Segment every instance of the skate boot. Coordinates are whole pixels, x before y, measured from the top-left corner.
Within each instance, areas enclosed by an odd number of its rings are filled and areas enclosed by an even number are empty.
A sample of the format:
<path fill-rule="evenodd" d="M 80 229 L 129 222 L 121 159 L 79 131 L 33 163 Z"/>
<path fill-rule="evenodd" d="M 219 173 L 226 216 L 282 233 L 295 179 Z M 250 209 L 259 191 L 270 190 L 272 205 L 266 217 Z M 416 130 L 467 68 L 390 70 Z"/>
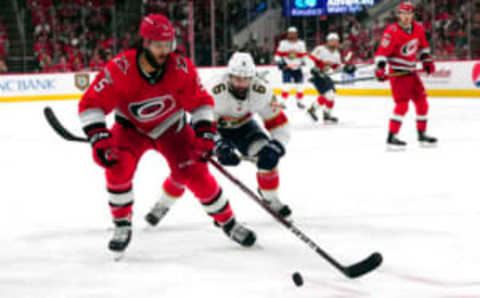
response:
<path fill-rule="evenodd" d="M 160 220 L 162 220 L 168 212 L 169 210 L 170 209 L 159 202 L 157 202 L 150 211 L 145 217 L 145 220 L 152 226 L 156 226 Z"/>
<path fill-rule="evenodd" d="M 392 150 L 402 150 L 406 148 L 407 143 L 398 139 L 395 134 L 391 133 L 389 133 L 387 140 L 387 147 Z"/>
<path fill-rule="evenodd" d="M 300 109 L 304 109 L 307 107 L 299 100 L 297 100 L 297 107 Z"/>
<path fill-rule="evenodd" d="M 261 190 L 259 189 L 258 188 L 258 192 L 262 198 L 265 203 L 268 204 L 271 209 L 280 217 L 287 220 L 291 216 L 292 212 L 289 206 L 283 203 L 276 197 L 269 199 L 268 199 L 263 195 Z"/>
<path fill-rule="evenodd" d="M 237 222 L 235 218 L 231 218 L 227 223 L 223 224 L 223 226 L 215 222 L 215 225 L 221 227 L 226 235 L 236 242 L 242 246 L 246 247 L 250 247 L 255 243 L 256 239 L 256 235 L 254 232 L 243 225 Z"/>
<path fill-rule="evenodd" d="M 114 253 L 114 258 L 116 261 L 120 260 L 123 256 L 124 252 L 128 246 L 130 242 L 132 233 L 131 223 L 127 221 L 124 221 L 115 223 L 114 234 L 108 245 L 109 250 Z"/>
<path fill-rule="evenodd" d="M 335 117 L 331 115 L 331 113 L 327 111 L 324 111 L 323 114 L 323 119 L 324 123 L 327 123 L 334 124 L 338 123 L 338 118 Z"/>
<path fill-rule="evenodd" d="M 316 114 L 316 110 L 314 106 L 312 105 L 307 111 L 307 112 L 314 122 L 317 122 L 318 120 L 318 116 Z"/>
<path fill-rule="evenodd" d="M 432 147 L 436 146 L 438 140 L 437 139 L 437 138 L 426 135 L 426 133 L 421 131 L 419 131 L 418 134 L 418 141 L 419 141 L 421 146 L 426 147 Z"/>

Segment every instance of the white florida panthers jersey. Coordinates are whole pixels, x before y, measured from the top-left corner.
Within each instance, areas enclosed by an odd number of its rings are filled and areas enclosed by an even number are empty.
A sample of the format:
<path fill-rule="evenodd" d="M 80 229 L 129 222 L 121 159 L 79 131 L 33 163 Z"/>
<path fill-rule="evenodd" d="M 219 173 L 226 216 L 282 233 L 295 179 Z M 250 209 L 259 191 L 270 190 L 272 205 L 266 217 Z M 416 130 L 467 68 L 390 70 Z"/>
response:
<path fill-rule="evenodd" d="M 336 49 L 332 51 L 327 47 L 325 45 L 321 45 L 316 47 L 311 54 L 312 58 L 318 67 L 325 71 L 329 71 L 333 70 L 333 69 L 329 67 L 327 68 L 323 68 L 323 63 L 327 62 L 331 64 L 337 65 L 337 68 L 341 63 L 341 55 L 338 49 Z"/>
<path fill-rule="evenodd" d="M 214 112 L 216 121 L 219 128 L 237 128 L 248 122 L 256 113 L 260 116 L 264 122 L 264 126 L 270 133 L 272 137 L 286 146 L 290 138 L 287 118 L 278 104 L 272 89 L 262 78 L 254 77 L 248 90 L 246 99 L 240 100 L 233 96 L 229 89 L 229 74 L 223 74 L 214 78 L 206 84 L 208 92 L 213 96 L 215 103 Z"/>
<path fill-rule="evenodd" d="M 282 40 L 279 45 L 275 54 L 275 62 L 279 62 L 283 60 L 287 65 L 288 68 L 293 69 L 297 69 L 301 68 L 304 64 L 304 58 L 307 54 L 306 49 L 305 42 L 301 40 L 298 40 L 294 42 L 287 40 Z"/>

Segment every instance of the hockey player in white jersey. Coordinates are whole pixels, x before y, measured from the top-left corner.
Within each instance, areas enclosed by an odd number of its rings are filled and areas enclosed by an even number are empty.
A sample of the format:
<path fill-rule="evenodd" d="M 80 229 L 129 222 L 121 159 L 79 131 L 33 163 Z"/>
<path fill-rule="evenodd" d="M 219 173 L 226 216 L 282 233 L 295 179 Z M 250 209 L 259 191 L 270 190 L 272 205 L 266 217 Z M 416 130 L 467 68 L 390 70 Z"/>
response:
<path fill-rule="evenodd" d="M 272 90 L 262 78 L 256 77 L 256 67 L 250 54 L 237 52 L 230 58 L 228 66 L 228 72 L 215 78 L 205 85 L 208 93 L 212 94 L 215 102 L 214 115 L 217 125 L 219 134 L 216 138 L 215 152 L 220 163 L 227 166 L 236 166 L 241 162 L 241 158 L 237 155 L 236 150 L 245 156 L 254 157 L 258 169 L 257 176 L 259 191 L 262 197 L 278 215 L 284 218 L 290 216 L 291 212 L 290 208 L 279 200 L 278 190 L 279 186 L 279 175 L 277 167 L 281 157 L 285 155 L 285 148 L 290 138 L 287 118 L 278 105 Z M 144 219 L 152 226 L 157 225 L 165 216 L 182 195 L 183 191 L 175 193 L 173 185 L 169 190 L 172 195 L 176 193 L 176 198 L 164 195 L 150 211 Z M 266 135 L 253 119 L 254 114 L 258 114 L 263 119 L 265 128 L 270 132 L 270 136 Z"/>
<path fill-rule="evenodd" d="M 286 100 L 289 96 L 289 92 L 292 86 L 295 89 L 297 101 L 297 106 L 300 108 L 306 108 L 301 101 L 304 95 L 303 93 L 304 85 L 304 78 L 302 68 L 305 64 L 304 60 L 307 55 L 306 47 L 304 41 L 298 39 L 298 30 L 294 27 L 289 27 L 287 33 L 287 39 L 280 41 L 279 45 L 275 53 L 274 59 L 279 68 L 282 72 L 282 79 L 283 83 L 282 92 L 282 98 Z"/>
<path fill-rule="evenodd" d="M 326 45 L 321 45 L 316 47 L 311 54 L 310 57 L 314 62 L 315 66 L 311 71 L 313 76 L 310 80 L 313 84 L 319 93 L 316 103 L 315 101 L 308 110 L 308 113 L 314 121 L 318 121 L 316 110 L 323 107 L 323 119 L 325 123 L 337 123 L 339 119 L 331 115 L 334 107 L 335 87 L 330 75 L 340 67 L 342 62 L 340 51 L 339 52 L 340 42 L 339 37 L 337 33 L 329 33 L 327 36 L 327 41 Z M 349 73 L 353 73 L 355 70 L 355 65 L 347 64 L 343 67 L 342 71 Z"/>
<path fill-rule="evenodd" d="M 291 213 L 290 208 L 279 200 L 278 190 L 279 186 L 279 177 L 278 166 L 280 158 L 285 155 L 285 148 L 290 138 L 287 117 L 279 107 L 272 89 L 266 81 L 256 76 L 256 68 L 251 54 L 238 52 L 230 58 L 228 65 L 228 72 L 215 78 L 207 84 L 207 91 L 213 95 L 215 102 L 214 112 L 217 123 L 219 138 L 216 142 L 215 152 L 220 163 L 227 166 L 237 166 L 241 161 L 241 157 L 235 152 L 238 151 L 244 156 L 256 158 L 257 178 L 259 192 L 263 198 L 277 214 L 284 218 L 288 217 Z M 268 136 L 252 117 L 257 113 L 263 121 L 264 126 L 269 132 Z"/>

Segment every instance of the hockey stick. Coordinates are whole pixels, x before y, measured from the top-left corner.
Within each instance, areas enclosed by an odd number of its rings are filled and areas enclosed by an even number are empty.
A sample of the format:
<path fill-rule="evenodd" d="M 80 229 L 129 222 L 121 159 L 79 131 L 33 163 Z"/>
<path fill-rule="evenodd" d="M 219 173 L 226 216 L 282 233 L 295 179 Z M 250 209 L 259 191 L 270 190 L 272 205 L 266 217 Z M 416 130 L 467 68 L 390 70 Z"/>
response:
<path fill-rule="evenodd" d="M 280 217 L 256 194 L 231 174 L 219 163 L 210 157 L 206 158 L 214 167 L 234 184 L 236 185 L 245 193 L 278 221 L 312 249 L 329 263 L 346 276 L 350 278 L 356 278 L 370 272 L 378 267 L 382 262 L 383 258 L 381 254 L 377 252 L 374 253 L 365 259 L 357 263 L 347 266 L 342 265 L 323 250 L 310 238 L 291 222 Z"/>
<path fill-rule="evenodd" d="M 44 114 L 46 119 L 49 124 L 54 130 L 56 133 L 66 140 L 71 141 L 84 142 L 88 142 L 88 139 L 84 137 L 75 136 L 64 127 L 60 122 L 56 116 L 51 108 L 47 106 L 47 107 L 44 108 Z"/>

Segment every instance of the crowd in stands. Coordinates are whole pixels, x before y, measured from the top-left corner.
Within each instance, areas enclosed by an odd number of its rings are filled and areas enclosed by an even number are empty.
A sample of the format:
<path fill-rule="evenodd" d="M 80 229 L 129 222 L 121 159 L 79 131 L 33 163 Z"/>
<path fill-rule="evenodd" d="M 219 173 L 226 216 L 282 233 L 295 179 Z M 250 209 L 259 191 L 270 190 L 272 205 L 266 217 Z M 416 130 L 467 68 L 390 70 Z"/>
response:
<path fill-rule="evenodd" d="M 115 6 L 115 0 L 60 0 L 56 1 L 50 0 L 28 0 L 27 4 L 31 17 L 33 27 L 34 53 L 38 66 L 39 71 L 46 72 L 59 72 L 89 70 L 98 70 L 102 68 L 106 60 L 113 58 L 113 53 L 119 50 L 129 43 L 130 35 L 128 31 L 122 39 L 115 39 L 112 33 L 112 12 Z"/>
<path fill-rule="evenodd" d="M 38 66 L 38 71 L 47 72 L 59 72 L 101 69 L 107 61 L 117 53 L 131 46 L 137 35 L 138 24 L 125 32 L 114 32 L 113 13 L 117 2 L 113 0 L 27 0 L 27 8 L 31 16 L 34 53 Z M 232 45 L 231 34 L 245 25 L 246 21 L 262 13 L 265 9 L 265 1 L 251 0 L 248 11 L 245 0 L 217 1 L 215 8 L 216 28 L 216 54 L 213 62 L 211 51 L 211 5 L 210 0 L 195 0 L 193 4 L 195 19 L 194 25 L 195 39 L 195 60 L 198 65 L 225 65 L 233 52 L 240 50 L 251 52 L 257 64 L 268 64 L 272 62 L 272 55 L 279 41 L 285 35 L 280 35 L 271 39 L 259 40 L 253 37 L 243 45 Z M 437 59 L 460 58 L 467 58 L 470 53 L 475 57 L 479 57 L 480 45 L 468 41 L 468 29 L 473 30 L 471 36 L 480 36 L 480 10 L 474 8 L 480 5 L 480 0 L 473 0 L 473 9 L 463 1 L 447 0 L 423 0 L 417 10 L 417 20 L 423 23 L 427 30 L 429 39 L 434 49 L 434 55 Z M 301 38 L 305 39 L 309 50 L 324 42 L 327 33 L 334 31 L 342 35 L 343 51 L 354 51 L 356 62 L 371 60 L 385 27 L 396 21 L 394 11 L 385 18 L 371 22 L 361 22 L 356 15 L 336 15 L 307 18 L 306 25 L 298 26 Z M 190 56 L 189 29 L 189 0 L 142 0 L 141 6 L 143 15 L 150 13 L 161 13 L 167 15 L 172 21 L 176 31 L 177 43 L 177 52 Z M 8 40 L 5 27 L 0 18 L 0 73 L 8 50 Z M 470 11 L 474 11 L 471 24 L 467 25 Z"/>
<path fill-rule="evenodd" d="M 7 35 L 7 29 L 2 18 L 0 16 L 0 73 L 4 73 L 8 71 L 5 61 L 7 57 L 9 46 L 9 41 Z"/>

